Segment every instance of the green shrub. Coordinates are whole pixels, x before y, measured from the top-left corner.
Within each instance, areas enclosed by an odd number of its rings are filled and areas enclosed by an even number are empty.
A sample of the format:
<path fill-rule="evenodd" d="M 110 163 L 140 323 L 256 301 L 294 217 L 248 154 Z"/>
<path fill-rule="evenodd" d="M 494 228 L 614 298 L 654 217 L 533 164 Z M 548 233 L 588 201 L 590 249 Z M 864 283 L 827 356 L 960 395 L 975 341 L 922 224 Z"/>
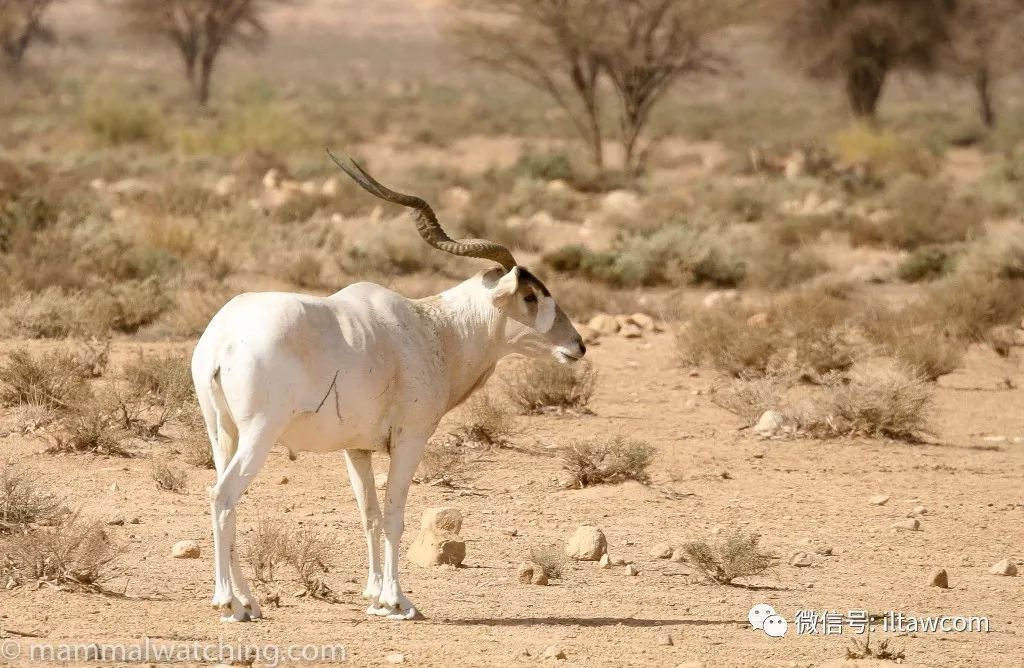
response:
<path fill-rule="evenodd" d="M 86 101 L 84 115 L 87 126 L 96 138 L 105 144 L 115 146 L 124 144 L 159 140 L 163 138 L 164 128 L 160 111 L 151 104 L 117 94 L 108 94 L 100 96 L 93 96 Z"/>
<path fill-rule="evenodd" d="M 560 152 L 551 152 L 542 154 L 526 153 L 522 154 L 511 169 L 513 174 L 546 181 L 559 180 L 570 181 L 573 177 L 572 165 L 567 155 Z"/>
<path fill-rule="evenodd" d="M 914 283 L 937 279 L 949 273 L 953 265 L 953 258 L 945 249 L 938 247 L 924 247 L 916 250 L 900 264 L 897 270 L 898 277 L 905 282 Z"/>

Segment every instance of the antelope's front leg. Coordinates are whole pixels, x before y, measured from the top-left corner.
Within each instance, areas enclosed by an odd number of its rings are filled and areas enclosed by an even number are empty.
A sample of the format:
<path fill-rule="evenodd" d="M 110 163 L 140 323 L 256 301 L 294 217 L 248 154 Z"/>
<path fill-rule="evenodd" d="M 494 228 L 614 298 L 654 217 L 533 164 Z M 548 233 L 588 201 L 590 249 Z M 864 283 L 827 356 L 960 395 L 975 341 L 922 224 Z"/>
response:
<path fill-rule="evenodd" d="M 391 460 L 383 509 L 384 553 L 383 578 L 380 594 L 376 606 L 371 605 L 368 613 L 399 620 L 407 620 L 423 618 L 412 603 L 402 592 L 399 579 L 400 542 L 404 527 L 405 510 L 409 489 L 426 443 L 426 437 L 398 435 L 392 443 Z"/>

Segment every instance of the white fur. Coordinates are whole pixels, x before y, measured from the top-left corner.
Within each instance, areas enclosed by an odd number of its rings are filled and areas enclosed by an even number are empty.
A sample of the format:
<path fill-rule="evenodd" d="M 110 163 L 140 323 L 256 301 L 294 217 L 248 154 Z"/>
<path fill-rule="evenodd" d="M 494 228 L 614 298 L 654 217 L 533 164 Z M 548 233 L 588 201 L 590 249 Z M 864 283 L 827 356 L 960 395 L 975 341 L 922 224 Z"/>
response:
<path fill-rule="evenodd" d="M 278 441 L 292 451 L 343 451 L 367 540 L 369 565 L 365 595 L 371 602 L 367 612 L 403 620 L 417 616 L 416 607 L 403 595 L 399 582 L 399 553 L 407 494 L 425 445 L 442 417 L 490 377 L 499 358 L 512 352 L 565 358 L 558 351 L 572 349 L 582 357 L 584 349 L 571 325 L 559 328 L 563 341 L 550 341 L 536 330 L 508 317 L 498 305 L 514 300 L 519 271 L 513 270 L 499 278 L 494 272 L 482 273 L 435 297 L 412 301 L 377 285 L 359 282 L 327 298 L 281 293 L 250 293 L 234 298 L 213 319 L 196 346 L 192 363 L 193 378 L 214 451 L 218 480 L 210 490 L 215 559 L 214 606 L 223 611 L 225 622 L 258 618 L 261 613 L 238 565 L 235 506 Z M 388 451 L 392 457 L 382 511 L 376 497 L 371 462 L 372 451 Z"/>

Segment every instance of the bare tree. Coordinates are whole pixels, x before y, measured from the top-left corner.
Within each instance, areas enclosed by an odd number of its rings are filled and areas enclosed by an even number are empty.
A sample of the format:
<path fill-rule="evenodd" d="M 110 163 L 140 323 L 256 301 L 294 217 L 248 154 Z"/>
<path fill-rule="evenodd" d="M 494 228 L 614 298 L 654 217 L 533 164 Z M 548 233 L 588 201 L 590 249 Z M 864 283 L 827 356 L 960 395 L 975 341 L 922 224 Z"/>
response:
<path fill-rule="evenodd" d="M 682 75 L 700 72 L 712 72 L 725 60 L 710 48 L 709 39 L 713 33 L 739 19 L 747 3 L 734 0 L 618 0 L 606 4 L 607 30 L 594 38 L 601 68 L 607 73 L 618 96 L 620 107 L 621 140 L 626 168 L 633 172 L 640 172 L 653 140 L 641 149 L 639 141 L 655 106 Z"/>
<path fill-rule="evenodd" d="M 54 0 L 0 0 L 0 49 L 3 55 L 5 69 L 15 75 L 20 73 L 25 53 L 31 44 L 39 38 L 49 38 L 51 34 L 44 24 L 44 15 Z"/>
<path fill-rule="evenodd" d="M 568 115 L 575 129 L 585 141 L 594 164 L 600 168 L 604 164 L 598 53 L 593 49 L 593 38 L 604 30 L 606 15 L 601 9 L 602 1 L 574 0 L 457 0 L 455 4 L 463 11 L 453 31 L 462 48 L 470 58 L 491 68 L 511 75 L 548 94 Z"/>
<path fill-rule="evenodd" d="M 894 70 L 903 69 L 932 72 L 940 65 L 943 50 L 950 42 L 950 20 L 958 0 L 778 0 L 780 36 L 784 51 L 791 62 L 811 76 L 819 78 L 843 78 L 850 108 L 856 117 L 874 120 L 887 76 Z"/>
<path fill-rule="evenodd" d="M 995 126 L 997 117 L 992 96 L 992 86 L 996 80 L 1020 66 L 1024 52 L 1024 0 L 959 0 L 951 24 L 952 36 L 949 61 L 953 73 L 970 78 L 977 95 L 979 116 L 984 124 L 990 128 Z"/>
<path fill-rule="evenodd" d="M 289 0 L 121 0 L 130 26 L 142 33 L 163 38 L 171 42 L 180 54 L 188 80 L 199 103 L 206 106 L 209 99 L 212 74 L 218 57 L 224 47 L 236 43 L 248 49 L 257 49 L 265 43 L 268 33 L 262 18 L 267 7 L 276 2 L 281 3 Z"/>

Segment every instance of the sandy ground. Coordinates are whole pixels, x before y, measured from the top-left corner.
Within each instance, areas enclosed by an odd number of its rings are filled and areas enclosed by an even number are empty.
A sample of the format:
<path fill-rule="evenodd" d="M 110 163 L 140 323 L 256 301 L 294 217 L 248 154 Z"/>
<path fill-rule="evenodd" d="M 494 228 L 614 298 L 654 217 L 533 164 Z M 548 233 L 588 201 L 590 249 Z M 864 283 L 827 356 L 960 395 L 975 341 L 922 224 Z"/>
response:
<path fill-rule="evenodd" d="M 124 546 L 119 577 L 109 585 L 124 596 L 72 593 L 52 589 L 0 591 L 0 628 L 24 634 L 23 648 L 31 642 L 131 642 L 139 639 L 266 644 L 342 643 L 353 665 L 387 664 L 389 654 L 402 653 L 406 664 L 496 666 L 537 662 L 584 665 L 810 666 L 842 661 L 852 635 L 797 635 L 793 622 L 797 610 L 899 612 L 909 615 L 976 615 L 989 617 L 991 632 L 882 634 L 906 652 L 906 664 L 934 666 L 1024 666 L 1021 609 L 1024 579 L 990 575 L 987 567 L 1002 558 L 1024 558 L 1024 445 L 1012 441 L 1024 433 L 1024 389 L 997 389 L 1004 379 L 1024 385 L 1020 359 L 1001 360 L 986 350 L 971 351 L 966 369 L 941 381 L 932 423 L 939 446 L 863 441 L 759 440 L 707 399 L 712 372 L 677 368 L 669 334 L 638 341 L 610 339 L 591 350 L 601 377 L 591 417 L 520 417 L 514 448 L 481 453 L 459 489 L 416 485 L 411 493 L 405 546 L 412 541 L 423 508 L 450 504 L 462 510 L 468 551 L 465 568 L 421 568 L 402 562 L 403 585 L 428 619 L 404 624 L 366 617 L 358 593 L 365 575 L 365 547 L 340 455 L 302 455 L 294 463 L 278 448 L 239 506 L 242 542 L 259 514 L 278 517 L 285 526 L 317 529 L 336 537 L 337 567 L 326 578 L 342 601 L 335 604 L 295 597 L 299 584 L 285 580 L 270 585 L 281 597 L 281 607 L 267 607 L 264 621 L 223 625 L 209 606 L 213 571 L 206 488 L 214 473 L 190 468 L 189 490 L 183 495 L 157 490 L 150 477 L 150 456 L 167 454 L 174 444 L 146 444 L 133 459 L 42 454 L 42 444 L 12 434 L 0 439 L 6 457 L 39 471 L 90 517 L 140 519 L 139 525 L 110 526 L 111 535 Z M 646 439 L 658 448 L 652 485 L 603 486 L 579 491 L 558 489 L 559 462 L 546 451 L 571 439 L 611 433 Z M 649 557 L 652 544 L 714 537 L 735 527 L 762 533 L 764 546 L 782 558 L 778 567 L 750 587 L 709 585 L 689 565 Z M 600 525 L 608 537 L 612 556 L 634 561 L 641 574 L 631 578 L 620 568 L 601 571 L 595 563 L 568 563 L 564 577 L 547 587 L 519 584 L 514 570 L 531 546 L 563 541 L 584 522 Z M 788 636 L 774 639 L 750 628 L 746 612 L 755 604 L 768 603 L 790 622 Z M 197 560 L 171 560 L 170 547 L 182 538 L 199 540 L 203 555 Z M 895 532 L 889 527 L 919 504 L 927 509 L 918 532 Z M 926 576 L 937 565 L 949 570 L 950 589 L 925 586 Z M 801 549 L 815 555 L 810 568 L 788 566 L 789 555 Z M 567 660 L 544 660 L 540 657 L 550 644 L 563 648 Z M 139 346 L 126 341 L 115 349 L 122 358 Z M 870 505 L 869 496 L 891 495 L 885 506 Z M 831 546 L 831 557 L 813 553 Z M 501 532 L 515 526 L 516 538 Z"/>

